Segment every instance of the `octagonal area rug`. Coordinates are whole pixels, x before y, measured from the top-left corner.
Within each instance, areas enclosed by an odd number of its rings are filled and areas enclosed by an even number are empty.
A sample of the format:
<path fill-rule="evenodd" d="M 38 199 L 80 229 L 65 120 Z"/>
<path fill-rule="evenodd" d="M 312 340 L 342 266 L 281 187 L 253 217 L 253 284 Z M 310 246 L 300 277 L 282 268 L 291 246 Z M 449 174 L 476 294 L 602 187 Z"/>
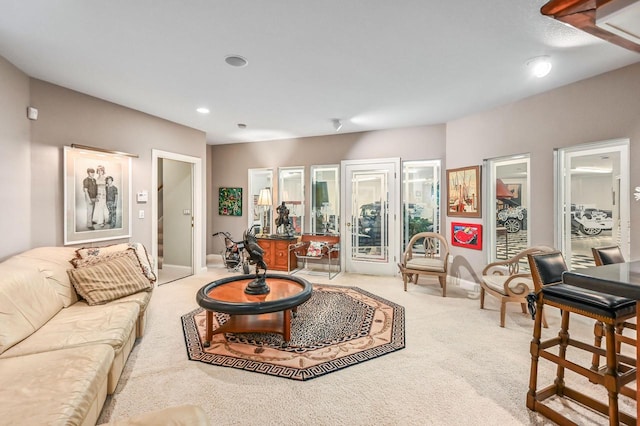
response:
<path fill-rule="evenodd" d="M 359 288 L 342 286 L 314 285 L 311 299 L 299 306 L 291 324 L 291 339 L 287 344 L 281 335 L 268 333 L 228 333 L 214 334 L 210 347 L 204 347 L 202 343 L 205 335 L 205 310 L 199 308 L 182 316 L 183 330 L 189 359 L 213 365 L 239 369 L 302 381 L 312 379 L 405 348 L 405 316 L 403 307 Z M 214 329 L 223 324 L 230 318 L 227 314 L 215 312 L 213 316 Z"/>

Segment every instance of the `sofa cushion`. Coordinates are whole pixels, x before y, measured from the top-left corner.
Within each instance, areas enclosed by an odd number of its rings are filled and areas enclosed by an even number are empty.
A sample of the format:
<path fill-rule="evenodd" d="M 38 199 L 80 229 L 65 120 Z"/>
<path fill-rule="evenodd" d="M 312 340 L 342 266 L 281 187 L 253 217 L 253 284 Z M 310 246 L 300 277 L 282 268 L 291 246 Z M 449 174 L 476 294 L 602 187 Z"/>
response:
<path fill-rule="evenodd" d="M 0 354 L 32 334 L 58 313 L 63 307 L 62 302 L 52 287 L 48 284 L 44 275 L 35 268 L 18 267 L 1 263 L 0 271 Z"/>
<path fill-rule="evenodd" d="M 4 262 L 8 265 L 34 267 L 41 271 L 46 277 L 48 282 L 60 297 L 65 308 L 78 301 L 77 295 L 70 281 L 67 272 L 72 266 L 69 262 L 70 259 L 74 258 L 76 249 L 71 247 L 40 247 L 23 252 L 8 259 Z"/>
<path fill-rule="evenodd" d="M 140 309 L 138 304 L 132 302 L 111 304 L 96 306 L 89 306 L 85 301 L 80 301 L 75 304 L 62 310 L 43 326 L 26 339 L 15 345 L 0 355 L 0 359 L 60 349 L 68 347 L 79 347 L 94 344 L 108 344 L 118 353 L 123 347 L 134 329 Z"/>
<path fill-rule="evenodd" d="M 156 277 L 153 271 L 153 262 L 142 243 L 122 243 L 122 244 L 118 244 L 100 247 L 83 248 L 76 250 L 76 253 L 79 258 L 85 258 L 97 256 L 102 256 L 107 254 L 130 249 L 134 249 L 141 266 L 146 277 L 152 282 L 156 282 Z"/>
<path fill-rule="evenodd" d="M 126 419 L 113 421 L 102 425 L 105 426 L 137 426 L 160 425 L 183 426 L 207 426 L 211 425 L 208 416 L 200 406 L 190 405 L 180 405 L 137 415 Z"/>
<path fill-rule="evenodd" d="M 0 391 L 0 423 L 8 425 L 69 425 L 94 424 L 106 396 L 107 374 L 114 357 L 113 349 L 107 345 L 91 345 L 86 347 L 65 349 L 0 360 L 0 376 L 3 382 Z"/>
<path fill-rule="evenodd" d="M 133 294 L 140 291 L 148 291 L 152 290 L 152 284 L 143 274 L 139 266 L 139 262 L 133 251 L 127 250 L 125 255 L 87 266 L 68 270 L 71 281 L 78 294 L 86 300 L 89 305 L 103 304 L 109 301 Z"/>

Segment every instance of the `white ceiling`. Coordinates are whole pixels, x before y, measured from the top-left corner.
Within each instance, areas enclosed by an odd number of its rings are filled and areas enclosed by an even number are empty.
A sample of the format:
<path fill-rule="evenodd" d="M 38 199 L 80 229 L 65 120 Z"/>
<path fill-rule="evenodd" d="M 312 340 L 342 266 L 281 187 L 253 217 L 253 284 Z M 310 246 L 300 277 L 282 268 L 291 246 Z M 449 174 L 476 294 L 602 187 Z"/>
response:
<path fill-rule="evenodd" d="M 31 76 L 204 131 L 210 144 L 240 142 L 334 134 L 331 118 L 343 119 L 341 133 L 442 123 L 514 101 L 640 61 L 639 55 L 539 14 L 545 0 L 438 0 L 244 0 L 58 0 L 0 0 L 0 55 Z M 542 80 L 530 76 L 524 62 L 538 55 L 549 55 L 554 65 L 550 75 Z M 244 55 L 250 63 L 244 68 L 232 68 L 223 61 L 228 54 Z M 212 111 L 205 117 L 194 111 L 203 105 Z M 238 129 L 237 123 L 246 123 L 247 129 Z"/>

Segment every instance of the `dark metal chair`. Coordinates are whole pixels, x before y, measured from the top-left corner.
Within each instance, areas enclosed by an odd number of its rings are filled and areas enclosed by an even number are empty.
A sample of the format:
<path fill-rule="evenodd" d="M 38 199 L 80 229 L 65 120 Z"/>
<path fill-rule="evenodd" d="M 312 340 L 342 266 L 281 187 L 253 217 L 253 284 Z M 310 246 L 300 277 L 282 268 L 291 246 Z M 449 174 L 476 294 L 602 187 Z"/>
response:
<path fill-rule="evenodd" d="M 530 347 L 531 359 L 530 381 L 526 402 L 527 408 L 540 413 L 558 424 L 575 424 L 545 403 L 546 399 L 554 395 L 571 400 L 591 408 L 609 417 L 609 425 L 617 425 L 621 422 L 634 425 L 637 419 L 618 410 L 618 395 L 623 387 L 634 380 L 636 372 L 635 359 L 617 353 L 614 329 L 628 319 L 635 316 L 635 300 L 619 297 L 562 283 L 562 275 L 567 269 L 564 258 L 560 252 L 540 254 L 529 254 L 528 259 L 536 291 L 535 298 L 535 318 L 533 336 Z M 606 349 L 599 348 L 586 342 L 580 341 L 569 335 L 569 322 L 570 314 L 577 314 L 601 321 L 605 330 Z M 585 377 L 591 382 L 605 387 L 608 395 L 608 404 L 591 396 L 576 390 L 565 383 L 565 369 Z M 561 329 L 556 337 L 541 341 L 542 325 L 542 314 L 545 306 L 554 306 L 562 311 Z M 571 360 L 567 358 L 568 346 L 606 357 L 606 368 L 602 371 L 594 371 L 573 361 L 575 351 L 571 351 Z M 538 389 L 538 365 L 541 358 L 557 365 L 555 381 L 544 389 Z"/>

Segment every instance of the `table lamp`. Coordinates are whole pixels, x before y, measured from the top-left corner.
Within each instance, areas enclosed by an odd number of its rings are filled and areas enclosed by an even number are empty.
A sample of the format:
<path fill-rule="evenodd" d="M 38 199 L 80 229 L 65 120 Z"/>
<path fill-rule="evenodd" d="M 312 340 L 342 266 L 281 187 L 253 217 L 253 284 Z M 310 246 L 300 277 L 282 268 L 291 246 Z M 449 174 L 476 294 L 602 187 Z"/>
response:
<path fill-rule="evenodd" d="M 266 219 L 268 210 L 272 204 L 271 192 L 269 188 L 264 188 L 260 190 L 257 205 L 262 207 L 262 214 L 263 216 L 262 221 L 262 225 L 261 234 L 266 235 L 265 231 L 267 227 Z"/>

